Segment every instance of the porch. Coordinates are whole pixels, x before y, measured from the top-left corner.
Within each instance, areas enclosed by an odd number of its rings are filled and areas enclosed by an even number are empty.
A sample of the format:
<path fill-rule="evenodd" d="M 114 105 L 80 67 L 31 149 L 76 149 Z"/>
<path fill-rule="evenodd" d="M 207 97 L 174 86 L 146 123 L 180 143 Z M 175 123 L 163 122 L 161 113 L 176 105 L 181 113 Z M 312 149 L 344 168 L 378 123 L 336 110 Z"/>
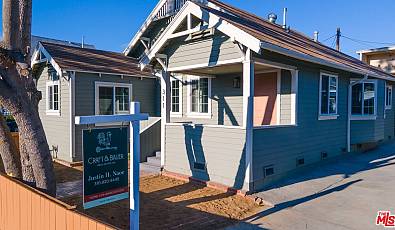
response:
<path fill-rule="evenodd" d="M 252 190 L 253 174 L 252 166 L 253 150 L 253 133 L 266 132 L 266 129 L 292 127 L 296 126 L 297 85 L 298 71 L 294 67 L 259 59 L 247 58 L 233 63 L 200 68 L 171 71 L 162 75 L 162 117 L 163 125 L 161 134 L 165 137 L 162 142 L 162 167 L 166 170 L 191 176 L 199 179 L 215 181 L 237 189 L 248 191 Z"/>

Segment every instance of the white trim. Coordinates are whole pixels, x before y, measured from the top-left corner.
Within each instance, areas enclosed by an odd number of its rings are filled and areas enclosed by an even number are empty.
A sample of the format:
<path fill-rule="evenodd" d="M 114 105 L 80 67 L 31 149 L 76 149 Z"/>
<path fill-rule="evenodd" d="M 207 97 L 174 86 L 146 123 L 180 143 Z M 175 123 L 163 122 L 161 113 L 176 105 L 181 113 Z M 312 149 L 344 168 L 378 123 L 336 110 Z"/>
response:
<path fill-rule="evenodd" d="M 384 99 L 385 106 L 385 110 L 390 110 L 392 109 L 393 97 L 393 86 L 389 84 L 386 81 L 385 90 L 385 101 Z M 388 97 L 387 93 L 387 89 L 390 90 L 391 94 L 391 95 L 388 99 L 387 95 Z M 387 105 L 387 98 L 389 101 L 389 105 Z"/>
<path fill-rule="evenodd" d="M 318 120 L 336 120 L 339 116 L 338 114 L 335 114 L 331 115 L 319 115 Z"/>
<path fill-rule="evenodd" d="M 297 127 L 299 125 L 294 125 L 291 124 L 287 125 L 270 125 L 254 126 L 253 129 L 255 130 L 268 129 L 283 128 Z"/>
<path fill-rule="evenodd" d="M 152 123 L 148 125 L 144 128 L 140 130 L 140 134 L 144 132 L 149 129 L 156 124 L 161 121 L 161 117 L 156 117 L 154 118 L 158 118 L 152 122 Z"/>
<path fill-rule="evenodd" d="M 326 66 L 331 67 L 349 72 L 358 74 L 367 75 L 377 78 L 391 81 L 395 81 L 395 78 L 390 76 L 380 75 L 379 75 L 372 71 L 364 72 L 348 66 L 342 64 L 338 64 L 318 58 L 297 52 L 274 45 L 267 42 L 262 41 L 261 44 L 261 48 L 281 54 L 301 60 Z"/>
<path fill-rule="evenodd" d="M 128 98 L 129 106 L 129 113 L 130 111 L 130 110 L 132 102 L 132 84 L 130 83 L 123 83 L 109 82 L 105 82 L 95 81 L 95 115 L 100 115 L 99 112 L 99 87 L 113 87 L 113 115 L 118 115 L 114 112 L 116 112 L 116 106 L 115 99 L 116 101 L 115 94 L 115 88 L 118 87 L 122 87 L 129 88 L 129 100 Z M 124 111 L 126 115 L 126 113 L 128 111 Z"/>
<path fill-rule="evenodd" d="M 364 112 L 364 98 L 362 98 L 361 109 L 362 114 L 352 114 L 352 110 L 351 108 L 351 113 L 350 120 L 375 120 L 377 117 L 377 113 L 378 103 L 377 105 L 378 100 L 377 95 L 378 97 L 378 85 L 377 80 L 372 79 L 368 79 L 358 80 L 352 79 L 350 80 L 353 87 L 354 86 L 358 84 L 362 84 L 362 96 L 364 96 L 364 84 L 366 83 L 370 83 L 374 84 L 374 91 L 375 89 L 374 96 L 374 114 L 369 114 L 365 115 Z M 352 109 L 352 87 L 351 88 L 351 103 L 350 105 Z M 362 118 L 365 117 L 366 117 L 366 119 Z M 359 81 L 356 83 L 354 82 Z"/>
<path fill-rule="evenodd" d="M 212 117 L 212 97 L 211 93 L 212 87 L 211 77 L 192 75 L 186 75 L 187 79 L 187 111 L 186 116 L 190 118 L 198 118 L 211 119 Z M 196 80 L 205 79 L 203 78 L 208 79 L 208 112 L 206 113 L 197 112 L 193 112 L 191 111 L 191 107 L 192 101 L 191 103 L 192 97 L 191 84 L 192 80 Z"/>
<path fill-rule="evenodd" d="M 171 99 L 170 106 L 170 116 L 173 117 L 182 117 L 183 113 L 183 83 L 182 76 L 175 76 L 170 78 L 170 101 Z M 173 87 L 172 89 L 172 84 L 174 81 L 178 81 L 179 93 L 179 112 L 173 112 L 172 109 L 173 105 L 172 104 L 172 100 L 173 98 L 172 93 Z"/>
<path fill-rule="evenodd" d="M 70 155 L 72 161 L 75 156 L 76 156 L 75 153 L 75 76 L 76 76 L 75 72 L 70 72 L 69 89 L 69 94 L 70 114 Z"/>
<path fill-rule="evenodd" d="M 258 65 L 270 67 L 282 69 L 286 70 L 293 71 L 297 70 L 297 67 L 289 65 L 283 64 L 284 63 L 275 62 L 260 58 L 254 58 L 254 63 Z"/>
<path fill-rule="evenodd" d="M 141 75 L 143 76 L 137 75 L 132 75 L 116 73 L 104 72 L 98 72 L 92 71 L 78 70 L 70 69 L 66 69 L 64 70 L 78 73 L 85 73 L 98 74 L 100 78 L 103 75 L 111 75 L 120 76 L 121 80 L 123 77 L 127 77 L 144 78 L 151 78 L 156 79 L 156 77 L 155 76 L 151 76 Z"/>
<path fill-rule="evenodd" d="M 299 71 L 297 70 L 293 70 L 295 71 L 291 71 L 292 78 L 291 89 L 291 124 L 296 125 L 298 124 L 298 116 L 297 118 L 298 112 L 298 89 L 299 75 Z"/>
<path fill-rule="evenodd" d="M 218 125 L 210 125 L 204 124 L 188 123 L 167 123 L 166 126 L 194 126 L 200 126 L 210 128 L 216 128 L 233 129 L 239 129 L 243 130 L 245 129 L 241 126 L 234 126 Z"/>
<path fill-rule="evenodd" d="M 33 55 L 35 56 L 39 54 L 39 52 L 42 52 L 48 61 L 53 67 L 57 72 L 58 75 L 61 76 L 62 76 L 63 73 L 61 68 L 60 67 L 42 45 L 43 44 L 39 43 L 39 46 L 37 50 L 36 49 L 36 54 L 38 51 L 38 54 Z M 32 59 L 31 65 L 33 68 L 33 66 L 38 63 L 33 61 L 35 59 Z"/>
<path fill-rule="evenodd" d="M 55 80 L 57 81 L 47 81 L 46 84 L 46 115 L 50 115 L 59 116 L 61 115 L 60 109 L 61 111 L 61 87 L 60 80 Z M 58 110 L 50 109 L 49 108 L 49 87 L 56 86 L 54 85 L 58 86 Z M 54 103 L 54 99 L 52 99 L 53 101 Z M 53 98 L 53 95 L 52 96 Z"/>
<path fill-rule="evenodd" d="M 207 63 L 197 64 L 186 66 L 176 67 L 168 68 L 168 71 L 171 72 L 176 72 L 180 71 L 198 69 L 208 67 L 215 67 L 223 65 L 233 64 L 238 63 L 242 63 L 243 59 L 244 58 L 235 58 L 237 59 L 223 60 L 225 61 L 211 62 Z"/>
<path fill-rule="evenodd" d="M 251 35 L 235 26 L 220 18 L 216 15 L 209 12 L 193 2 L 187 1 L 183 7 L 170 24 L 166 28 L 160 37 L 151 48 L 152 49 L 146 52 L 141 59 L 140 63 L 143 70 L 155 56 L 155 55 L 166 43 L 174 32 L 183 21 L 188 14 L 192 14 L 198 18 L 199 18 L 208 24 L 208 28 L 213 28 L 217 29 L 232 38 L 236 41 L 244 45 L 252 50 L 257 53 L 259 53 L 261 49 L 260 44 L 261 44 L 260 40 Z"/>
<path fill-rule="evenodd" d="M 281 73 L 281 69 L 276 71 L 277 73 L 277 87 L 276 104 L 276 114 L 277 125 L 281 125 L 281 79 L 282 75 Z"/>
<path fill-rule="evenodd" d="M 319 87 L 319 102 L 318 111 L 319 117 L 318 115 L 318 120 L 326 120 L 337 119 L 338 115 L 338 90 L 339 92 L 338 85 L 339 85 L 338 82 L 339 82 L 338 75 L 334 74 L 326 73 L 328 72 L 322 72 L 321 70 L 320 74 Z M 328 113 L 326 114 L 321 112 L 322 102 L 322 78 L 324 75 L 329 77 L 328 78 Z M 330 78 L 335 78 L 336 80 L 336 109 L 335 113 L 331 113 L 329 112 L 330 110 L 329 106 L 330 106 L 329 102 L 330 98 Z"/>
<path fill-rule="evenodd" d="M 160 75 L 161 83 L 161 137 L 161 165 L 162 169 L 165 165 L 166 149 L 166 124 L 170 122 L 170 106 L 171 102 L 170 93 L 170 74 L 164 70 L 163 69 Z"/>

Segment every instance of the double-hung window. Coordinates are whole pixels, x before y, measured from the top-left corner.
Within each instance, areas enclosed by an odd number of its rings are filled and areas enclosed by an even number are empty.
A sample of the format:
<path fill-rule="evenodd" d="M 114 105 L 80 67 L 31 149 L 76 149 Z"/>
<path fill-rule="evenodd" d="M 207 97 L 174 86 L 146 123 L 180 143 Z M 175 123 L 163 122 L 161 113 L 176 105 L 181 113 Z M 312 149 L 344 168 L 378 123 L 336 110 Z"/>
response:
<path fill-rule="evenodd" d="M 60 93 L 59 80 L 54 80 L 56 81 L 51 81 L 47 82 L 46 87 L 46 105 L 47 103 L 46 109 L 47 107 L 46 111 L 47 115 L 60 115 Z"/>
<path fill-rule="evenodd" d="M 375 80 L 369 80 L 359 83 L 353 85 L 351 94 L 352 96 L 351 101 L 352 99 L 352 107 L 351 111 L 354 119 L 361 118 L 370 118 L 374 119 L 376 115 L 377 107 L 376 97 L 377 85 Z"/>
<path fill-rule="evenodd" d="M 182 115 L 182 81 L 179 79 L 175 78 L 171 80 L 171 114 L 174 116 L 178 116 Z"/>
<path fill-rule="evenodd" d="M 320 99 L 319 106 L 319 118 L 320 120 L 331 119 L 336 119 L 338 115 L 338 76 L 330 74 L 322 73 L 321 72 L 320 79 L 320 88 L 319 101 Z"/>
<path fill-rule="evenodd" d="M 392 107 L 392 85 L 386 84 L 385 99 L 385 109 L 391 109 Z"/>
<path fill-rule="evenodd" d="M 199 116 L 211 117 L 211 103 L 210 99 L 211 95 L 211 79 L 206 77 L 190 77 L 188 84 L 188 115 L 195 116 L 193 115 Z"/>
<path fill-rule="evenodd" d="M 112 83 L 96 82 L 96 92 L 95 90 L 96 98 L 96 112 L 94 112 L 98 115 L 104 115 L 125 114 L 129 114 L 130 110 L 131 92 L 131 84 Z"/>

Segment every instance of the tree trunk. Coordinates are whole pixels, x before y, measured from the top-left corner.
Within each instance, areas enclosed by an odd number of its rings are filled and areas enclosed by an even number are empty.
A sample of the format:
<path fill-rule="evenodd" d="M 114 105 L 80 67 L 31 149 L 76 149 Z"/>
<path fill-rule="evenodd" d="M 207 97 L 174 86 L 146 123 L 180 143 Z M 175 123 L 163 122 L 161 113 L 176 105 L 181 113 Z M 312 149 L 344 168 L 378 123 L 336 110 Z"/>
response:
<path fill-rule="evenodd" d="M 19 157 L 19 153 L 17 149 L 16 144 L 13 139 L 10 132 L 3 115 L 0 114 L 0 154 L 3 161 L 3 162 L 5 173 L 13 177 L 20 178 L 22 178 L 21 165 Z"/>
<path fill-rule="evenodd" d="M 56 184 L 55 177 L 52 160 L 44 131 L 36 106 L 32 106 L 31 104 L 26 104 L 26 100 L 21 102 L 22 105 L 21 112 L 12 113 L 18 125 L 21 139 L 23 139 L 24 151 L 29 153 L 30 160 L 32 167 L 37 188 L 41 189 L 53 196 L 57 195 L 56 194 Z"/>
<path fill-rule="evenodd" d="M 26 146 L 24 142 L 24 139 L 20 137 L 20 158 L 22 169 L 22 178 L 25 183 L 33 187 L 36 187 L 35 177 L 34 176 L 33 167 L 30 161 L 29 153 L 28 152 Z"/>

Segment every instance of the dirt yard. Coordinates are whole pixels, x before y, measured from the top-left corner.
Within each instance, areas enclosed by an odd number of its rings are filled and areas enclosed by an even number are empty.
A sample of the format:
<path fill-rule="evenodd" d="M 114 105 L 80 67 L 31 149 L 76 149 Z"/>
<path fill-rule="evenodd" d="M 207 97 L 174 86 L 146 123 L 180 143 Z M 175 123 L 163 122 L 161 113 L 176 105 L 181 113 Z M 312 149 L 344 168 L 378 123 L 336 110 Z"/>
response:
<path fill-rule="evenodd" d="M 196 183 L 189 183 L 163 176 L 152 176 L 146 176 L 141 178 L 140 186 L 141 196 L 140 222 L 141 229 L 147 229 L 151 230 L 158 229 L 219 229 L 233 224 L 239 220 L 246 218 L 262 210 L 262 208 L 249 199 L 239 196 L 226 193 L 200 185 Z M 129 204 L 128 200 L 116 202 L 87 210 L 83 210 L 81 194 L 61 199 L 70 205 L 77 205 L 78 210 L 105 222 L 122 229 L 129 229 Z M 69 178 L 77 179 L 81 178 L 81 171 L 72 169 L 57 165 L 55 168 L 58 180 L 62 182 L 73 181 Z"/>

